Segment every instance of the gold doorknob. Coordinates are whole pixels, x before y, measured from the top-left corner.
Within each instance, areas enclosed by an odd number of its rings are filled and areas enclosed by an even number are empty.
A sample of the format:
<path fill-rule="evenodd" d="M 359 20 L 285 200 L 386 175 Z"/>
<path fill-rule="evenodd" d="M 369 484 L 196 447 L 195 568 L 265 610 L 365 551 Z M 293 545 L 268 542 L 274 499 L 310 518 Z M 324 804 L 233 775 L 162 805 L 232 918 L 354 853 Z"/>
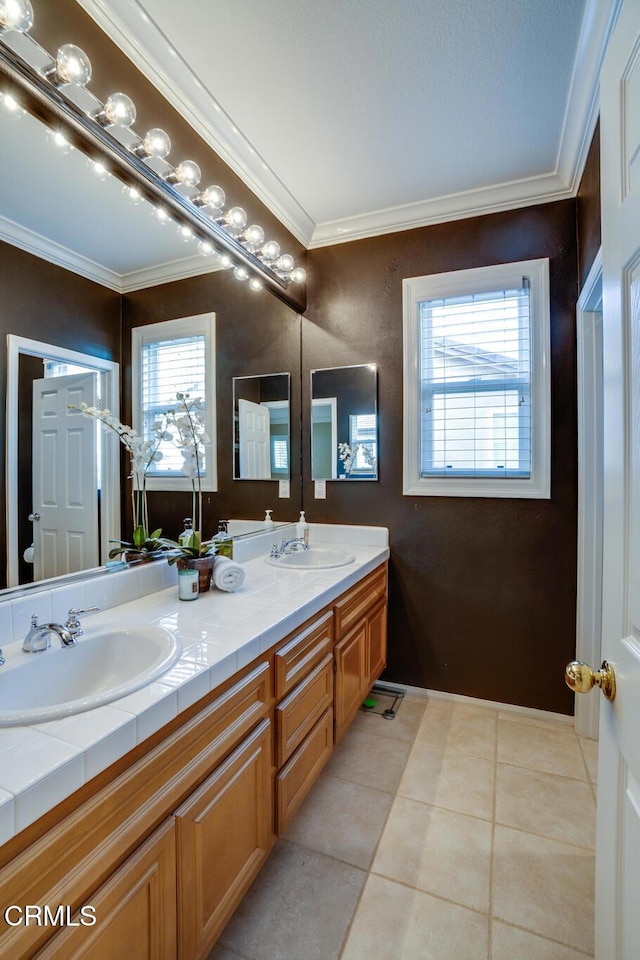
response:
<path fill-rule="evenodd" d="M 612 666 L 605 659 L 599 671 L 593 671 L 589 665 L 580 661 L 574 661 L 568 664 L 565 669 L 565 683 L 576 693 L 587 693 L 596 685 L 600 687 L 605 697 L 611 701 L 615 699 L 616 689 L 615 673 Z"/>

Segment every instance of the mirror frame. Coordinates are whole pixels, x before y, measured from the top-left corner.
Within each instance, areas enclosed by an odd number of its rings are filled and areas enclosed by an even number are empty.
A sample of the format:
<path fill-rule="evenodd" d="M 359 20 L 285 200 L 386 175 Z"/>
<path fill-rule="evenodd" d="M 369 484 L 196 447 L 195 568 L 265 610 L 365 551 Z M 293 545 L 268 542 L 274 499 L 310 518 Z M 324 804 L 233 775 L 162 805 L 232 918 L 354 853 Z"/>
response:
<path fill-rule="evenodd" d="M 18 383 L 20 354 L 78 364 L 88 367 L 104 375 L 104 395 L 100 402 L 119 417 L 119 363 L 44 342 L 7 334 L 7 345 L 6 446 L 6 499 L 7 589 L 27 587 L 19 582 L 18 512 L 17 508 L 18 474 Z M 118 439 L 111 431 L 101 431 L 103 476 L 113 479 L 101 493 L 101 556 L 108 557 L 109 541 L 120 537 L 120 455 Z M 33 586 L 51 583 L 51 579 L 34 582 Z M 65 575 L 53 579 L 57 582 L 65 582 Z M 78 571 L 67 576 L 75 578 L 84 572 Z"/>

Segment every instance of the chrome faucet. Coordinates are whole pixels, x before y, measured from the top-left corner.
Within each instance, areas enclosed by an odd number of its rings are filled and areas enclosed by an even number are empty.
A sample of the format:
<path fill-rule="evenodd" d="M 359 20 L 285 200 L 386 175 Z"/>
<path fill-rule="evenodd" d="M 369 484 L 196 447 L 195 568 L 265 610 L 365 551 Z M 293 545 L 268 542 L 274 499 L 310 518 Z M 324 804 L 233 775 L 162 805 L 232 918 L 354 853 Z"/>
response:
<path fill-rule="evenodd" d="M 309 549 L 309 545 L 305 542 L 303 537 L 296 537 L 288 540 L 283 540 L 280 546 L 279 551 L 280 555 L 284 555 L 297 551 L 301 548 L 305 550 Z"/>
<path fill-rule="evenodd" d="M 41 652 L 47 649 L 51 646 L 50 633 L 56 633 L 60 639 L 62 647 L 76 646 L 76 639 L 66 627 L 57 623 L 38 624 L 38 619 L 37 615 L 32 615 L 31 620 L 31 626 L 25 638 L 22 647 L 22 651 L 31 653 L 36 652 Z"/>

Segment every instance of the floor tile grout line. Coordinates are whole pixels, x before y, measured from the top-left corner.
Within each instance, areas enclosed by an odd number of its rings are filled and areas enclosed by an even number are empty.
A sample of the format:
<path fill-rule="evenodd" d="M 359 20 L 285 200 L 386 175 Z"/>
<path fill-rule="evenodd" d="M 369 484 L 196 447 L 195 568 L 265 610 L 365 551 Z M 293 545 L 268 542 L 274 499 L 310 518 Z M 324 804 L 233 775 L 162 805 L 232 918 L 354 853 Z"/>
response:
<path fill-rule="evenodd" d="M 566 942 L 554 939 L 531 929 L 512 922 L 499 917 L 491 917 L 491 923 L 497 922 L 514 929 L 534 936 L 548 943 L 569 949 L 577 953 L 580 957 L 584 957 L 588 960 L 593 960 L 594 954 L 586 952 L 573 944 L 567 944 Z"/>
<path fill-rule="evenodd" d="M 498 759 L 497 764 L 499 765 L 512 767 L 519 770 L 527 770 L 533 773 L 538 773 L 577 783 L 585 784 L 590 784 L 591 782 L 588 776 L 584 779 L 568 776 L 555 771 L 542 769 L 539 767 L 534 767 L 529 764 L 521 764 L 511 761 L 507 761 Z"/>

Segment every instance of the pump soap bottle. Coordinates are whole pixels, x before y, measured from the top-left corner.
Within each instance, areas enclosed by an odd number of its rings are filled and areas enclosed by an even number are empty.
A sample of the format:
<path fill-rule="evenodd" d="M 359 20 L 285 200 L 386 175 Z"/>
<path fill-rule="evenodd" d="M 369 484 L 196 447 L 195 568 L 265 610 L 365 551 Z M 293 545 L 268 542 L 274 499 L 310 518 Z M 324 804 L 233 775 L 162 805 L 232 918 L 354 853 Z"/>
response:
<path fill-rule="evenodd" d="M 305 518 L 305 511 L 301 511 L 299 520 L 296 526 L 296 537 L 304 542 L 305 546 L 308 546 L 309 540 L 309 526 Z"/>

